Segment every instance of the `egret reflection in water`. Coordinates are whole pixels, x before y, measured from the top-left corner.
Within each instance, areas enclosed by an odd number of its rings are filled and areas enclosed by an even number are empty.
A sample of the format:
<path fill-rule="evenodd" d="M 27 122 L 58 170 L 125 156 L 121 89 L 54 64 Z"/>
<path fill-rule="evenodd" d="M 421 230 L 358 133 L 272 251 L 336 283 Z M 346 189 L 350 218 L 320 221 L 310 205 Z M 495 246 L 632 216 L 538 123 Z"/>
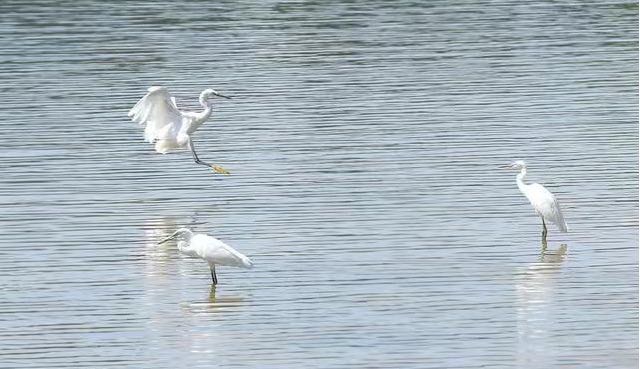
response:
<path fill-rule="evenodd" d="M 222 295 L 217 292 L 217 286 L 212 284 L 209 293 L 207 302 L 203 302 L 202 304 L 198 304 L 198 306 L 204 306 L 208 307 L 212 311 L 218 311 L 223 310 L 226 308 L 238 306 L 245 300 L 243 297 L 239 296 Z"/>
<path fill-rule="evenodd" d="M 516 282 L 517 304 L 518 362 L 524 367 L 554 367 L 555 363 L 553 358 L 549 356 L 549 352 L 555 352 L 552 349 L 556 342 L 552 340 L 557 322 L 556 316 L 563 312 L 554 310 L 555 306 L 556 285 L 561 276 L 562 266 L 567 256 L 567 244 L 562 244 L 555 250 L 546 250 L 546 241 L 543 241 L 543 250 L 540 255 L 539 260 L 528 265 L 525 270 L 517 274 Z"/>

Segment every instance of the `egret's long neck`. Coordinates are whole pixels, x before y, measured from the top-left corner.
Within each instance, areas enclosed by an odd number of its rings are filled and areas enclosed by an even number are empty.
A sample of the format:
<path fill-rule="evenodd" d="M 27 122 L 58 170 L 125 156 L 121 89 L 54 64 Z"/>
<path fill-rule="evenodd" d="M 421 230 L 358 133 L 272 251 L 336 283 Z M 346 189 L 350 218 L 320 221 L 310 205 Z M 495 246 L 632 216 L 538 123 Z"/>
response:
<path fill-rule="evenodd" d="M 188 247 L 188 242 L 181 240 L 177 242 L 177 247 L 180 252 L 184 251 L 184 249 Z"/>
<path fill-rule="evenodd" d="M 177 244 L 178 250 L 184 253 L 189 253 L 191 250 L 190 238 L 184 240 L 180 240 Z"/>
<path fill-rule="evenodd" d="M 206 98 L 205 94 L 204 93 L 199 96 L 199 101 L 202 107 L 203 106 L 207 111 L 207 109 L 211 110 L 211 104 Z"/>
<path fill-rule="evenodd" d="M 201 113 L 197 113 L 193 123 L 192 124 L 192 128 L 194 129 L 196 128 L 207 120 L 210 116 L 212 112 L 212 103 L 205 98 L 204 94 L 200 94 L 199 101 L 201 105 L 202 105 L 204 109 Z"/>
<path fill-rule="evenodd" d="M 517 174 L 516 180 L 518 187 L 519 188 L 521 192 L 525 193 L 526 186 L 527 186 L 524 182 L 527 172 L 526 167 L 523 167 L 518 175 Z"/>
<path fill-rule="evenodd" d="M 188 232 L 184 232 L 180 240 L 178 241 L 177 246 L 180 251 L 185 251 L 190 246 L 191 238 L 193 237 L 193 233 L 190 231 L 186 231 Z"/>

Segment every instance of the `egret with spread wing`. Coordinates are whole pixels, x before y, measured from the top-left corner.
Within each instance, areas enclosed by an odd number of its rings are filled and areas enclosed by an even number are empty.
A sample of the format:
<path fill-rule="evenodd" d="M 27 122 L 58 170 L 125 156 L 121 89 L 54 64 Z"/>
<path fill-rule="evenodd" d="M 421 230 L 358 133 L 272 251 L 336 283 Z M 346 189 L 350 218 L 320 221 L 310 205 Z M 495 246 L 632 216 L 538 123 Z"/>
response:
<path fill-rule="evenodd" d="M 173 239 L 178 239 L 177 246 L 180 252 L 193 257 L 198 257 L 208 262 L 210 268 L 213 285 L 217 285 L 217 276 L 215 270 L 215 265 L 221 265 L 239 267 L 249 269 L 254 265 L 250 259 L 223 242 L 213 237 L 203 234 L 194 234 L 189 228 L 180 228 L 170 236 L 160 241 L 159 244 L 166 242 Z"/>
<path fill-rule="evenodd" d="M 228 174 L 225 169 L 217 165 L 212 165 L 200 160 L 195 150 L 191 136 L 210 116 L 212 112 L 212 101 L 214 97 L 230 98 L 219 93 L 212 89 L 206 89 L 200 94 L 199 101 L 204 108 L 203 112 L 183 112 L 178 109 L 175 100 L 165 87 L 153 86 L 148 89 L 148 93 L 138 101 L 128 114 L 133 121 L 145 126 L 144 136 L 147 141 L 155 144 L 155 150 L 160 153 L 165 153 L 172 149 L 189 147 L 196 163 L 210 167 L 217 173 Z"/>
<path fill-rule="evenodd" d="M 545 221 L 555 223 L 561 232 L 567 232 L 568 228 L 563 216 L 559 203 L 555 196 L 543 186 L 537 183 L 526 184 L 524 181 L 527 173 L 526 162 L 519 160 L 506 167 L 512 169 L 519 169 L 520 171 L 516 178 L 517 185 L 520 190 L 528 199 L 536 212 L 542 219 L 543 230 L 542 235 L 544 241 L 547 235 L 547 229 Z"/>

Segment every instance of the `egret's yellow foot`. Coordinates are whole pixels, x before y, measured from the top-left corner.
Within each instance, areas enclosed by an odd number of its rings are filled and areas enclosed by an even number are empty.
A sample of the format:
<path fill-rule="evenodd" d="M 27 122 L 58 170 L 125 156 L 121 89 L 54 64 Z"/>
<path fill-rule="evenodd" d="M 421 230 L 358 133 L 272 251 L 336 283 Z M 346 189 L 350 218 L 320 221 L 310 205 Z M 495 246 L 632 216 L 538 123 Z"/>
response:
<path fill-rule="evenodd" d="M 227 170 L 220 166 L 216 165 L 212 165 L 211 167 L 215 173 L 227 175 L 231 174 Z"/>

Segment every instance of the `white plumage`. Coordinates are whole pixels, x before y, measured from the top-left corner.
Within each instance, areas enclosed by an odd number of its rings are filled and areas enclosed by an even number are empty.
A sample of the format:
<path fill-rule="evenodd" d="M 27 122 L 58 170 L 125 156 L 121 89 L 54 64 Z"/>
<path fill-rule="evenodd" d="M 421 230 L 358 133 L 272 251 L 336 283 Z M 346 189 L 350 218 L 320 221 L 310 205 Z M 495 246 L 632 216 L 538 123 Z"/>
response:
<path fill-rule="evenodd" d="M 252 268 L 252 261 L 247 257 L 234 249 L 220 240 L 205 234 L 195 234 L 188 243 L 185 241 L 179 242 L 178 247 L 181 252 L 190 256 L 201 258 L 211 264 L 247 268 Z"/>
<path fill-rule="evenodd" d="M 162 243 L 174 239 L 178 239 L 177 245 L 180 252 L 193 257 L 197 257 L 207 261 L 210 267 L 213 284 L 217 284 L 217 277 L 215 271 L 215 265 L 220 265 L 237 267 L 250 269 L 253 265 L 251 259 L 237 251 L 230 246 L 215 238 L 204 234 L 196 234 L 187 228 L 180 228 L 174 232 L 171 236 L 159 242 Z"/>
<path fill-rule="evenodd" d="M 145 126 L 144 139 L 150 143 L 155 143 L 155 147 L 156 151 L 163 154 L 173 148 L 185 147 L 188 143 L 187 129 L 191 126 L 193 120 L 183 115 L 178 109 L 174 98 L 170 96 L 169 92 L 166 88 L 153 86 L 148 89 L 148 93 L 135 104 L 128 114 L 132 119 L 135 122 Z"/>
<path fill-rule="evenodd" d="M 558 201 L 554 195 L 543 186 L 537 183 L 527 184 L 523 182 L 527 173 L 526 164 L 523 160 L 513 162 L 509 167 L 513 169 L 519 169 L 520 171 L 516 178 L 517 185 L 521 192 L 527 197 L 537 214 L 542 218 L 543 226 L 543 237 L 546 237 L 547 231 L 545 221 L 550 222 L 555 224 L 561 232 L 567 232 L 568 229 Z"/>
<path fill-rule="evenodd" d="M 567 226 L 560 208 L 558 201 L 553 194 L 540 184 L 536 183 L 533 183 L 529 185 L 523 185 L 527 187 L 526 191 L 521 189 L 539 215 L 545 219 L 545 220 L 555 224 L 561 232 L 567 232 Z"/>
<path fill-rule="evenodd" d="M 212 104 L 210 100 L 214 97 L 230 98 L 210 89 L 204 90 L 200 95 L 199 100 L 204 109 L 202 112 L 183 112 L 178 109 L 175 99 L 165 87 L 153 86 L 148 89 L 148 93 L 137 102 L 127 115 L 134 121 L 145 127 L 144 138 L 150 143 L 155 143 L 155 151 L 164 154 L 173 149 L 186 148 L 190 149 L 197 164 L 209 166 L 217 172 L 227 174 L 225 170 L 221 167 L 203 162 L 198 157 L 193 146 L 191 135 L 210 117 L 212 110 Z"/>

